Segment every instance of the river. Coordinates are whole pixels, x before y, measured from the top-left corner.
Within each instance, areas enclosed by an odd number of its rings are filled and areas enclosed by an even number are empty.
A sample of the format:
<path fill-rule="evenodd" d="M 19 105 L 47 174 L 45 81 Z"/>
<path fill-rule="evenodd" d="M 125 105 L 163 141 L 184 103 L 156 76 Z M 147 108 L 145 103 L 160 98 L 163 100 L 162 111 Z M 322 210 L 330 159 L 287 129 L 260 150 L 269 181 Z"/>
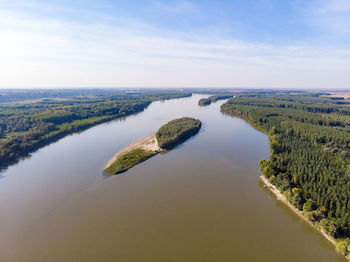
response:
<path fill-rule="evenodd" d="M 220 114 L 221 101 L 206 107 L 199 107 L 197 103 L 202 94 L 186 98 L 154 102 L 143 112 L 96 126 L 83 132 L 68 136 L 39 150 L 0 174 L 0 262 L 69 262 L 116 261 L 120 262 L 147 261 L 157 262 L 170 261 L 270 261 L 345 262 L 345 258 L 335 252 L 334 247 L 315 230 L 274 197 L 259 180 L 258 164 L 260 159 L 269 157 L 268 137 L 255 129 L 243 120 Z M 104 177 L 102 170 L 109 159 L 123 147 L 154 132 L 162 125 L 171 120 L 183 116 L 195 117 L 204 122 L 201 131 L 195 136 L 168 153 L 158 155 L 118 176 Z"/>

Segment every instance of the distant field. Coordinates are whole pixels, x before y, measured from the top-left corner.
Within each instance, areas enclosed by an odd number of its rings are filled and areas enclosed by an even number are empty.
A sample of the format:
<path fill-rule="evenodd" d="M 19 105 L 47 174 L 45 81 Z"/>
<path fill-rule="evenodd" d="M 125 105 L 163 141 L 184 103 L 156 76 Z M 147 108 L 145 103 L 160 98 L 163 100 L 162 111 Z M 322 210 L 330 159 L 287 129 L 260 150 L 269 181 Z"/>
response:
<path fill-rule="evenodd" d="M 21 105 L 37 103 L 45 101 L 47 102 L 52 101 L 65 101 L 71 99 L 69 98 L 39 98 L 37 99 L 33 99 L 23 100 L 7 102 L 1 102 L 0 100 L 0 105 Z M 89 98 L 94 98 L 92 97 L 86 97 Z"/>
<path fill-rule="evenodd" d="M 323 95 L 323 97 L 341 97 L 345 99 L 343 100 L 350 100 L 350 91 L 337 91 L 333 92 L 330 92 L 330 95 Z"/>

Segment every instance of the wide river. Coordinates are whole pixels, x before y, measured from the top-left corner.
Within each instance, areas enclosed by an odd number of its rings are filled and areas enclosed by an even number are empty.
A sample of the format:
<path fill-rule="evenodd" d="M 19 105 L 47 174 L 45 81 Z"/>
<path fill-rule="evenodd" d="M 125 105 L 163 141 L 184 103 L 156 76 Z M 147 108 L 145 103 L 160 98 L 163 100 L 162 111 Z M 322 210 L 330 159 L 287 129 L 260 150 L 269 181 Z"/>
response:
<path fill-rule="evenodd" d="M 138 114 L 96 126 L 78 134 L 71 135 L 39 150 L 1 174 L 0 185 L 0 262 L 94 262 L 98 261 L 141 262 L 187 261 L 191 262 L 242 261 L 305 261 L 309 262 L 334 261 L 345 262 L 345 258 L 337 254 L 330 243 L 270 193 L 259 180 L 258 163 L 260 159 L 269 157 L 268 137 L 255 129 L 243 120 L 221 114 L 219 109 L 223 101 L 201 108 L 197 104 L 202 95 L 193 95 L 192 97 L 153 103 L 144 111 Z M 118 176 L 104 177 L 102 170 L 109 159 L 123 147 L 154 132 L 162 125 L 171 120 L 183 116 L 199 118 L 203 123 L 200 133 L 180 146 L 165 154 L 160 154 Z"/>

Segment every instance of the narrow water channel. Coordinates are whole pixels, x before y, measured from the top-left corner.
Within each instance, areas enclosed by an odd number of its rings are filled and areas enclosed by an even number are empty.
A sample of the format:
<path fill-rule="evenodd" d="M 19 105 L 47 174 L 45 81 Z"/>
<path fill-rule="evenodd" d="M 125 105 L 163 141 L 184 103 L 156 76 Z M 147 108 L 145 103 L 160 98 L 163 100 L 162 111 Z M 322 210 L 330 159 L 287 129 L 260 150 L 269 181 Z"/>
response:
<path fill-rule="evenodd" d="M 202 95 L 193 95 L 192 97 L 153 103 L 143 112 L 126 118 L 99 125 L 80 133 L 69 136 L 34 153 L 31 157 L 21 161 L 1 174 L 0 187 L 0 262 L 35 262 L 116 261 L 120 262 L 143 261 L 161 262 L 166 261 L 271 261 L 344 262 L 345 258 L 336 253 L 333 246 L 316 231 L 298 217 L 264 188 L 259 180 L 258 163 L 260 159 L 269 157 L 269 146 L 267 136 L 256 130 L 243 120 L 220 114 L 221 101 L 206 107 L 199 107 L 197 103 Z M 113 155 L 125 146 L 156 131 L 160 126 L 173 119 L 187 115 L 199 119 L 204 123 L 200 133 L 172 151 L 165 154 L 160 154 L 121 175 L 107 178 L 102 175 L 103 167 Z"/>

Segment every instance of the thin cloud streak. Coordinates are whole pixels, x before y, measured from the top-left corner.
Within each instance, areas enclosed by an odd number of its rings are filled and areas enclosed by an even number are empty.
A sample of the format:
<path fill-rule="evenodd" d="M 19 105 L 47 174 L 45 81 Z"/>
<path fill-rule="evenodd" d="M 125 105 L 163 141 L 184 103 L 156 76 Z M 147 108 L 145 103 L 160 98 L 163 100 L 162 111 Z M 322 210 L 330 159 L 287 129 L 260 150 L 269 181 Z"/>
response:
<path fill-rule="evenodd" d="M 350 32 L 350 0 L 318 0 L 314 1 L 305 1 L 300 5 L 304 10 L 306 19 L 312 24 L 319 27 L 323 28 L 333 34 L 335 33 L 343 35 L 348 35 Z"/>
<path fill-rule="evenodd" d="M 176 13 L 184 13 L 189 12 L 198 11 L 198 7 L 193 3 L 188 1 L 184 1 L 176 2 L 172 4 L 166 4 L 162 2 L 158 1 L 157 1 L 155 2 L 154 3 L 154 7 L 162 10 L 163 11 L 171 12 Z"/>

